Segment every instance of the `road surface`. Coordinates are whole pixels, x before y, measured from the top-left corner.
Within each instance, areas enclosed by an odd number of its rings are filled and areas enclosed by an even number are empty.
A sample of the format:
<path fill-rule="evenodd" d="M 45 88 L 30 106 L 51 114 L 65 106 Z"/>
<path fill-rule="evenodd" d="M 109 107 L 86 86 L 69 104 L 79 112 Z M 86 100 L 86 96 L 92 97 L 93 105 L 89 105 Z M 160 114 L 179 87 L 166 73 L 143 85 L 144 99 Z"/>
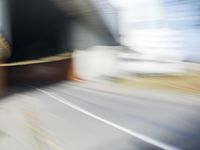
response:
<path fill-rule="evenodd" d="M 47 86 L 21 85 L 14 89 L 15 93 L 1 100 L 0 127 L 0 150 L 18 149 L 23 150 L 33 149 L 51 150 L 124 150 L 175 149 L 200 149 L 200 101 L 199 96 L 157 91 L 151 91 L 132 89 L 117 88 L 107 84 L 95 84 L 63 82 Z"/>

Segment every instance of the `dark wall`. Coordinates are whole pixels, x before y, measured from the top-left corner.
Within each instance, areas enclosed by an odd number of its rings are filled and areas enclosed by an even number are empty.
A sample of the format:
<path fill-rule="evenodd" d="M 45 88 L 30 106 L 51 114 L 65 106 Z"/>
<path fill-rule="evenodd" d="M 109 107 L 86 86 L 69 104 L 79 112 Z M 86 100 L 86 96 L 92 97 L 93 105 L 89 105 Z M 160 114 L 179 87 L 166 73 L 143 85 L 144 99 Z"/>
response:
<path fill-rule="evenodd" d="M 51 1 L 47 0 L 10 0 L 11 7 L 12 33 L 13 49 L 12 56 L 9 61 L 14 61 L 30 59 L 51 55 L 61 52 L 67 49 L 67 43 L 60 45 L 60 40 L 65 36 L 63 31 L 67 31 L 64 29 L 68 27 L 64 24 L 66 24 L 67 20 L 64 13 L 55 6 Z"/>

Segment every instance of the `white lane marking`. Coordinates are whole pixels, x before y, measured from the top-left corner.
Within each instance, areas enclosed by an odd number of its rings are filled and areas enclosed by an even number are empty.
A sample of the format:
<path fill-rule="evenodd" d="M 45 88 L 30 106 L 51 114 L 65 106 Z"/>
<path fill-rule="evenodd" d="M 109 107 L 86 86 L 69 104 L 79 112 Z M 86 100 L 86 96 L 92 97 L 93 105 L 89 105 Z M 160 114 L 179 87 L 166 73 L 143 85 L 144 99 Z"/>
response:
<path fill-rule="evenodd" d="M 59 96 L 45 90 L 39 88 L 35 88 L 34 86 L 34 88 L 42 93 L 47 95 L 52 98 L 66 105 L 71 108 L 84 114 L 102 122 L 115 128 L 128 134 L 146 142 L 160 148 L 167 150 L 181 150 L 178 148 L 170 145 L 157 140 L 151 138 L 147 136 L 130 130 L 112 122 L 102 118 L 80 107 L 74 104 Z"/>

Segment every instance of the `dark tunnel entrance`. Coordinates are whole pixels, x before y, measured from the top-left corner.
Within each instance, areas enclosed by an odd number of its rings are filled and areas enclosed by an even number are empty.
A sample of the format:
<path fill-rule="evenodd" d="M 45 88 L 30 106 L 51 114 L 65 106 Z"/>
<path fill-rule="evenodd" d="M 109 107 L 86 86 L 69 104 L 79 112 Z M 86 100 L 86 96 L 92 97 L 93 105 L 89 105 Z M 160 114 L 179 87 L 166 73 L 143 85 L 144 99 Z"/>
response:
<path fill-rule="evenodd" d="M 57 54 L 65 52 L 70 52 L 76 49 L 86 49 L 92 46 L 97 45 L 104 45 L 111 46 L 118 45 L 118 43 L 111 32 L 111 31 L 102 19 L 103 17 L 98 13 L 98 9 L 93 6 L 91 0 L 83 0 L 85 1 L 75 0 L 72 1 L 68 0 L 9 0 L 10 5 L 11 31 L 12 50 L 12 54 L 8 61 L 12 62 L 35 59 L 47 56 L 51 56 Z"/>
<path fill-rule="evenodd" d="M 27 60 L 39 58 L 47 56 L 55 55 L 56 54 L 61 53 L 70 49 L 67 43 L 67 23 L 69 19 L 66 16 L 64 12 L 63 12 L 50 1 L 46 0 L 20 0 L 14 1 L 16 0 L 10 0 L 11 19 L 11 23 L 12 49 L 12 54 L 9 60 L 11 62 Z"/>

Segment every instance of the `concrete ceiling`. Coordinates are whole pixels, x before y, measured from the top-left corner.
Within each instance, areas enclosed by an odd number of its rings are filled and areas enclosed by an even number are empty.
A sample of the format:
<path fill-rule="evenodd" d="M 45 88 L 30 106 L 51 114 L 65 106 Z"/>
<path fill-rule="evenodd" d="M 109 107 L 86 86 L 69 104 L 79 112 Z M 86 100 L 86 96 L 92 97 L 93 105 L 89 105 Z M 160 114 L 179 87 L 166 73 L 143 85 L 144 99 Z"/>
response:
<path fill-rule="evenodd" d="M 96 10 L 95 5 L 92 0 L 49 0 L 51 1 L 60 9 L 67 15 L 65 16 L 76 18 L 79 20 L 86 22 L 92 25 L 97 30 L 101 30 L 101 32 L 109 32 L 109 31 L 105 23 L 99 14 L 97 8 Z"/>
<path fill-rule="evenodd" d="M 97 31 L 103 33 L 111 34 L 109 29 L 98 12 L 91 0 L 8 0 L 11 2 L 12 30 L 12 36 L 14 40 L 14 46 L 19 48 L 23 45 L 27 45 L 38 38 L 38 36 L 44 32 L 48 32 L 51 26 L 58 24 L 63 24 L 68 23 L 69 20 L 73 20 L 80 21 L 87 24 L 92 28 Z"/>

